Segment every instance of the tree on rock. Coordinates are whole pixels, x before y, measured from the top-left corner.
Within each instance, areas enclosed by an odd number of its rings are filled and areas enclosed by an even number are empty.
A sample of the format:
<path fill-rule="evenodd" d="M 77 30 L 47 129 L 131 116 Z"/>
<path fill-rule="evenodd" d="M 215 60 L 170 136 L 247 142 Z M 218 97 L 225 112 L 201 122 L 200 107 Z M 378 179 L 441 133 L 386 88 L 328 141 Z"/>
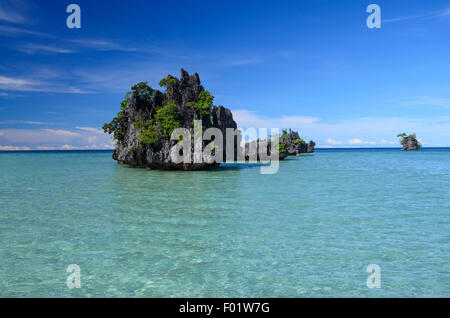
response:
<path fill-rule="evenodd" d="M 402 150 L 419 150 L 422 146 L 420 142 L 418 140 L 415 133 L 413 134 L 408 135 L 405 133 L 401 133 L 396 136 L 400 138 L 401 138 L 400 142 L 403 147 L 402 146 Z"/>

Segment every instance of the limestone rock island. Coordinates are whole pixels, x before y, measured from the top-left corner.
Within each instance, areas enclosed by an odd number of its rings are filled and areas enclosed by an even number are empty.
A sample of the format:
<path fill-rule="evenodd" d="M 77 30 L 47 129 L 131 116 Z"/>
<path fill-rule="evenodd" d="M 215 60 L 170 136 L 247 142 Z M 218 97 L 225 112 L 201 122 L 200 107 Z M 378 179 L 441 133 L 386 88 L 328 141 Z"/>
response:
<path fill-rule="evenodd" d="M 402 150 L 410 151 L 413 150 L 419 150 L 422 146 L 420 142 L 418 140 L 416 136 L 416 134 L 412 134 L 408 135 L 405 133 L 402 133 L 397 135 L 397 137 L 401 138 L 401 141 L 400 142 L 402 146 Z"/>
<path fill-rule="evenodd" d="M 287 151 L 289 155 L 298 155 L 302 153 L 313 153 L 315 150 L 315 142 L 311 140 L 308 144 L 300 137 L 298 131 L 293 131 L 289 128 L 289 133 L 287 130 L 283 130 L 283 133 L 280 139 L 280 144 L 285 144 Z"/>
<path fill-rule="evenodd" d="M 302 153 L 313 153 L 315 150 L 315 142 L 311 140 L 308 144 L 300 137 L 298 132 L 290 130 L 283 129 L 281 137 L 279 139 L 279 159 L 283 160 L 289 156 L 294 156 L 299 155 Z M 271 147 L 272 147 L 270 138 L 269 140 L 259 140 L 247 142 L 245 145 L 245 157 L 247 161 L 250 158 L 257 158 L 258 160 L 262 160 L 259 156 L 259 146 L 267 147 L 270 154 Z"/>
<path fill-rule="evenodd" d="M 176 128 L 185 128 L 193 130 L 194 120 L 202 120 L 202 131 L 212 127 L 219 128 L 226 137 L 226 128 L 238 128 L 230 110 L 222 106 L 213 106 L 214 97 L 201 85 L 198 73 L 190 75 L 182 68 L 180 79 L 170 75 L 160 81 L 160 86 L 165 88 L 165 92 L 151 88 L 145 81 L 132 86 L 132 91 L 127 94 L 121 104 L 121 110 L 113 120 L 102 127 L 106 133 L 112 134 L 117 146 L 112 157 L 121 164 L 126 164 L 137 167 L 172 170 L 193 170 L 209 168 L 220 164 L 216 163 L 209 163 L 205 162 L 197 163 L 193 160 L 189 163 L 175 163 L 171 161 L 170 149 L 177 144 L 177 140 L 170 140 L 171 133 Z"/>

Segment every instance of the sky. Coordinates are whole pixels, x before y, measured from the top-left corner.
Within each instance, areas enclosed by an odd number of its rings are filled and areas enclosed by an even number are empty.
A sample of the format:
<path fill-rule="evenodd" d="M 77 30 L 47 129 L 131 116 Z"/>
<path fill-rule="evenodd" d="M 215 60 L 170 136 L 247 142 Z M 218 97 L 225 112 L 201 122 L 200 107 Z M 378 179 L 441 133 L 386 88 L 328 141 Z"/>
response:
<path fill-rule="evenodd" d="M 448 0 L 419 1 L 413 0 L 365 1 L 357 0 L 261 1 L 232 0 L 186 1 L 111 1 L 92 0 L 50 1 L 0 0 L 0 150 L 107 149 L 113 148 L 110 138 L 101 131 L 101 126 L 119 112 L 120 102 L 131 86 L 140 81 L 146 81 L 156 89 L 160 79 L 170 74 L 179 77 L 181 67 L 191 73 L 198 72 L 204 87 L 215 95 L 215 104 L 230 108 L 239 127 L 272 128 L 294 128 L 306 140 L 315 140 L 318 147 L 399 147 L 397 133 L 415 133 L 425 147 L 450 146 L 450 4 Z M 81 29 L 68 29 L 66 7 L 73 2 L 81 7 Z M 368 29 L 366 22 L 369 15 L 365 9 L 373 2 L 381 7 L 381 28 Z"/>

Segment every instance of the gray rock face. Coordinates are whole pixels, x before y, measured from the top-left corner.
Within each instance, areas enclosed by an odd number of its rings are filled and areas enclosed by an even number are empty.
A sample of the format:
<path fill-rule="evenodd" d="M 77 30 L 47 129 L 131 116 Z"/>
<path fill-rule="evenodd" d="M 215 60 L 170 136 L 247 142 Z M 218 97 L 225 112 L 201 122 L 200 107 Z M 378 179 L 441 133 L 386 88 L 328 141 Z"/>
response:
<path fill-rule="evenodd" d="M 280 138 L 279 143 L 285 145 L 284 149 L 287 150 L 279 153 L 279 159 L 282 160 L 289 156 L 293 156 L 298 155 L 302 153 L 310 153 L 314 152 L 315 142 L 311 141 L 308 143 L 304 142 L 300 137 L 298 132 L 290 130 L 288 131 L 283 131 L 283 134 Z M 245 159 L 249 161 L 249 158 L 259 158 L 256 160 L 261 160 L 259 154 L 259 147 L 264 147 L 267 149 L 268 155 L 270 155 L 271 141 L 264 140 L 258 141 L 253 141 L 245 143 Z"/>
<path fill-rule="evenodd" d="M 313 153 L 315 150 L 316 143 L 315 142 L 311 140 L 308 144 L 306 153 Z"/>
<path fill-rule="evenodd" d="M 313 153 L 314 151 L 315 145 L 315 141 L 311 141 L 307 143 L 301 139 L 298 132 L 296 131 L 288 130 L 290 131 L 285 133 L 281 138 L 280 142 L 281 142 L 285 143 L 288 149 L 288 154 L 292 156 L 297 155 L 303 153 Z"/>
<path fill-rule="evenodd" d="M 223 137 L 223 145 L 224 149 L 223 156 L 223 162 L 227 161 L 226 158 L 226 153 L 228 149 L 226 145 L 226 129 L 229 128 L 237 129 L 237 125 L 233 118 L 232 114 L 230 110 L 222 106 L 217 106 L 219 107 L 214 107 L 214 114 L 212 122 L 213 122 L 213 127 L 217 127 L 221 129 Z M 234 155 L 233 160 L 238 160 L 238 155 L 237 157 L 238 152 L 242 151 L 240 145 L 241 138 L 235 138 L 233 153 Z"/>
<path fill-rule="evenodd" d="M 409 151 L 414 150 L 418 150 L 422 147 L 421 146 L 418 140 L 413 136 L 408 136 L 403 138 L 402 142 L 401 142 L 403 146 L 402 150 L 406 150 Z"/>
<path fill-rule="evenodd" d="M 175 79 L 167 84 L 165 93 L 154 90 L 151 96 L 143 95 L 136 91 L 133 92 L 123 112 L 120 131 L 123 135 L 118 142 L 112 158 L 116 160 L 121 164 L 126 164 L 137 167 L 143 167 L 155 169 L 165 169 L 194 170 L 215 167 L 219 163 L 194 163 L 193 157 L 190 163 L 174 163 L 170 156 L 170 150 L 179 141 L 172 141 L 165 137 L 151 144 L 139 142 L 139 135 L 138 122 L 148 122 L 153 120 L 156 112 L 162 105 L 168 101 L 174 102 L 178 109 L 180 126 L 189 129 L 194 137 L 193 120 L 202 120 L 203 131 L 211 127 L 220 128 L 225 139 L 226 133 L 226 128 L 237 128 L 236 123 L 230 110 L 222 106 L 214 106 L 210 114 L 202 115 L 189 104 L 193 102 L 198 102 L 199 94 L 204 91 L 197 73 L 190 75 L 182 68 L 180 79 Z M 203 141 L 203 149 L 207 144 L 211 141 Z M 192 158 L 194 143 L 192 136 Z"/>
<path fill-rule="evenodd" d="M 259 140 L 258 140 L 245 143 L 245 160 L 252 161 L 256 158 L 257 162 L 261 160 L 265 161 L 269 160 L 269 156 L 271 155 L 271 149 L 272 145 L 270 140 Z M 283 160 L 289 156 L 289 152 L 279 152 L 279 160 Z M 267 158 L 261 158 L 260 153 L 262 153 Z"/>
<path fill-rule="evenodd" d="M 285 141 L 285 142 L 288 148 L 288 154 L 292 156 L 292 155 L 296 155 L 302 152 L 306 152 L 307 148 L 305 143 L 299 142 L 296 143 L 295 141 L 300 139 L 299 133 L 296 131 L 289 130 L 289 132 Z"/>

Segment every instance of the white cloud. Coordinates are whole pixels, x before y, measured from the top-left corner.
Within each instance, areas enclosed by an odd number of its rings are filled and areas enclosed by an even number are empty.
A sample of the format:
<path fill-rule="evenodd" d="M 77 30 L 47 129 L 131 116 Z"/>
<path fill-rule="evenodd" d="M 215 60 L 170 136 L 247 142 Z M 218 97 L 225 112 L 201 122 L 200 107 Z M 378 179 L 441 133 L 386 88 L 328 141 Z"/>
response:
<path fill-rule="evenodd" d="M 26 11 L 27 7 L 26 3 L 21 0 L 2 0 L 2 2 L 0 5 L 0 20 L 5 21 L 11 23 L 24 23 L 28 21 L 27 16 L 23 13 Z"/>
<path fill-rule="evenodd" d="M 41 37 L 52 38 L 53 36 L 49 34 L 33 31 L 21 28 L 0 25 L 0 34 L 9 36 L 24 35 L 29 35 Z"/>
<path fill-rule="evenodd" d="M 56 123 L 42 122 L 36 121 L 18 120 L 7 120 L 5 121 L 0 121 L 0 124 L 9 124 L 7 125 L 14 124 L 18 124 L 35 125 L 53 125 Z"/>
<path fill-rule="evenodd" d="M 398 145 L 398 142 L 390 141 L 383 139 L 381 139 L 378 144 L 383 145 Z"/>
<path fill-rule="evenodd" d="M 110 145 L 105 144 L 101 146 L 93 145 L 78 146 L 74 146 L 69 144 L 63 144 L 65 145 L 57 146 L 38 146 L 33 149 L 38 150 L 93 150 L 112 149 L 114 148 Z"/>
<path fill-rule="evenodd" d="M 74 127 L 77 129 L 89 132 L 101 134 L 105 133 L 103 131 L 103 130 L 97 128 L 87 127 L 82 127 L 76 126 L 78 127 Z"/>
<path fill-rule="evenodd" d="M 0 137 L 4 140 L 8 141 L 8 144 L 25 144 L 30 146 L 34 146 L 58 144 L 66 143 L 73 140 L 82 137 L 72 136 L 62 133 L 54 133 L 50 130 L 38 129 L 2 129 L 3 135 Z"/>
<path fill-rule="evenodd" d="M 46 131 L 50 133 L 63 136 L 74 137 L 80 137 L 81 135 L 80 133 L 64 130 L 58 129 L 60 130 L 47 129 L 43 129 L 41 130 Z"/>
<path fill-rule="evenodd" d="M 334 140 L 330 138 L 328 138 L 327 140 L 326 138 L 326 143 L 332 145 L 342 145 L 343 143 L 344 142 Z"/>
<path fill-rule="evenodd" d="M 8 22 L 16 23 L 20 23 L 25 21 L 25 18 L 19 14 L 11 12 L 7 12 L 4 10 L 0 8 L 0 20 Z"/>
<path fill-rule="evenodd" d="M 319 118 L 314 117 L 302 116 L 285 116 L 278 118 L 272 118 L 262 117 L 251 111 L 245 110 L 233 110 L 233 118 L 237 123 L 239 127 L 271 128 L 283 128 L 287 127 L 294 128 L 298 128 L 303 126 L 307 124 L 311 124 L 319 121 Z"/>
<path fill-rule="evenodd" d="M 110 150 L 115 148 L 112 144 L 92 145 L 78 146 L 74 146 L 69 144 L 65 144 L 61 146 L 38 146 L 33 149 L 38 150 Z"/>
<path fill-rule="evenodd" d="M 102 133 L 97 133 L 94 137 L 90 131 L 84 131 L 76 132 L 71 130 L 55 129 L 46 129 L 4 129 L 0 131 L 0 144 L 13 147 L 19 145 L 29 147 L 32 149 L 43 150 L 48 150 L 93 149 L 114 149 L 113 144 L 109 135 Z"/>
<path fill-rule="evenodd" d="M 127 51 L 125 52 L 137 51 L 138 49 L 132 47 L 128 47 L 117 44 L 108 40 L 88 39 L 73 39 L 75 40 L 70 40 L 70 42 L 84 48 L 92 49 L 100 51 Z"/>
<path fill-rule="evenodd" d="M 422 19 L 427 18 L 435 18 L 446 17 L 450 15 L 450 8 L 446 8 L 438 11 L 430 12 L 422 14 L 413 15 L 394 18 L 388 19 L 384 19 L 383 18 L 382 23 L 388 23 L 406 21 Z"/>
<path fill-rule="evenodd" d="M 37 80 L 33 79 L 19 78 L 4 76 L 0 75 L 0 89 L 7 90 L 15 91 L 34 92 L 56 92 L 63 93 L 86 94 L 91 92 L 86 91 L 59 83 L 50 83 L 46 81 Z"/>
<path fill-rule="evenodd" d="M 257 56 L 251 56 L 247 58 L 243 58 L 239 56 L 239 57 L 230 58 L 224 61 L 223 64 L 223 65 L 228 66 L 240 66 L 258 63 L 262 62 L 263 60 L 261 57 Z"/>
<path fill-rule="evenodd" d="M 57 150 L 57 148 L 56 147 L 44 146 L 38 146 L 37 145 L 36 150 Z"/>
<path fill-rule="evenodd" d="M 36 44 L 29 44 L 24 47 L 20 48 L 18 50 L 28 54 L 40 53 L 38 52 L 54 53 L 63 54 L 72 53 L 76 52 L 76 51 L 69 49 L 64 48 L 55 46 L 42 45 Z"/>
<path fill-rule="evenodd" d="M 66 144 L 62 146 L 58 149 L 63 150 L 73 150 L 77 148 L 71 145 Z"/>
<path fill-rule="evenodd" d="M 333 145 L 351 145 L 343 140 L 352 141 L 353 146 L 385 145 L 394 145 L 398 146 L 398 142 L 391 141 L 400 132 L 417 133 L 418 137 L 422 138 L 424 146 L 443 146 L 445 145 L 450 146 L 450 117 L 443 116 L 437 117 L 422 117 L 418 118 L 404 117 L 369 117 L 349 118 L 341 120 L 325 120 L 314 117 L 296 116 L 299 120 L 288 121 L 285 117 L 270 118 L 258 116 L 253 112 L 245 110 L 233 111 L 233 116 L 239 127 L 273 128 L 271 127 L 298 129 L 301 137 L 305 140 L 313 140 L 317 142 L 317 146 L 321 148 L 324 144 Z M 333 139 L 329 138 L 333 135 Z M 378 142 L 373 140 L 381 140 Z"/>
<path fill-rule="evenodd" d="M 348 143 L 350 145 L 375 145 L 378 143 L 371 141 L 366 141 L 356 138 L 349 140 Z"/>
<path fill-rule="evenodd" d="M 0 76 L 0 87 L 5 87 L 10 89 L 13 88 L 21 88 L 27 86 L 34 84 L 33 83 L 27 80 L 23 79 L 13 78 L 4 76 Z"/>
<path fill-rule="evenodd" d="M 427 96 L 418 96 L 416 97 L 411 98 L 401 101 L 399 104 L 402 106 L 429 106 L 443 108 L 450 108 L 450 98 L 437 97 Z"/>
<path fill-rule="evenodd" d="M 84 49 L 102 51 L 125 51 L 129 52 L 133 51 L 137 51 L 137 49 L 130 47 L 123 46 L 106 40 L 69 40 L 62 43 L 60 42 L 56 45 L 45 45 L 33 43 L 28 44 L 17 48 L 17 50 L 28 54 L 33 54 L 42 52 L 45 53 L 53 53 L 62 54 L 75 53 Z M 8 31 L 24 32 L 25 30 L 18 29 L 20 30 L 10 30 Z"/>
<path fill-rule="evenodd" d="M 333 139 L 329 138 L 328 137 L 325 141 L 327 145 L 321 147 L 342 146 L 346 147 L 347 146 L 368 146 L 373 145 L 371 146 L 380 145 L 397 145 L 398 147 L 398 142 L 388 141 L 386 139 L 382 139 L 378 142 L 372 141 L 366 141 L 362 139 L 358 138 L 353 138 L 348 140 L 347 142 L 337 141 Z"/>
<path fill-rule="evenodd" d="M 89 144 L 93 144 L 97 139 L 97 137 L 95 136 L 91 136 L 93 137 L 88 137 L 87 140 Z"/>
<path fill-rule="evenodd" d="M 58 146 L 37 146 L 33 149 L 38 150 L 44 150 L 48 151 L 55 150 L 74 150 L 78 148 L 71 145 L 65 144 L 64 145 Z"/>
<path fill-rule="evenodd" d="M 5 90 L 20 91 L 41 91 L 46 90 L 41 86 L 45 86 L 45 83 L 37 81 L 27 79 L 10 77 L 0 75 L 0 88 Z"/>
<path fill-rule="evenodd" d="M 100 150 L 104 149 L 109 150 L 109 149 L 113 149 L 115 148 L 111 145 L 105 144 L 99 146 L 95 145 L 75 146 L 67 144 L 63 144 L 65 145 L 53 147 L 49 146 L 38 146 L 33 149 L 40 150 Z"/>
<path fill-rule="evenodd" d="M 10 146 L 1 146 L 0 144 L 0 151 L 16 151 L 27 150 L 31 150 L 31 148 L 30 147 L 26 147 Z"/>

